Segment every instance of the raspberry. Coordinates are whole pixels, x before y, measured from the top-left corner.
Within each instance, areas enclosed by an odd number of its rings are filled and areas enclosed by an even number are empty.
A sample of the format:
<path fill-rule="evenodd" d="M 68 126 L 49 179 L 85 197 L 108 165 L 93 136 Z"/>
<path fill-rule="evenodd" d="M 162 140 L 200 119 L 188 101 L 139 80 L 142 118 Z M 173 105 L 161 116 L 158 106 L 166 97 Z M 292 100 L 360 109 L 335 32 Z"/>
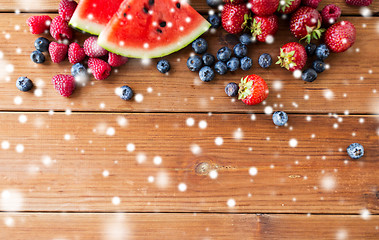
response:
<path fill-rule="evenodd" d="M 368 6 L 372 4 L 373 0 L 346 0 L 346 2 L 348 5 L 359 6 Z"/>
<path fill-rule="evenodd" d="M 124 65 L 128 60 L 128 58 L 120 55 L 118 55 L 114 53 L 109 52 L 108 59 L 108 64 L 113 67 L 118 67 Z"/>
<path fill-rule="evenodd" d="M 95 79 L 100 80 L 106 79 L 110 74 L 111 68 L 111 66 L 106 62 L 100 59 L 96 58 L 89 58 L 88 63 L 88 67 L 90 68 Z"/>
<path fill-rule="evenodd" d="M 68 57 L 69 61 L 71 64 L 75 64 L 80 62 L 84 60 L 85 56 L 86 56 L 83 48 L 77 43 L 71 43 L 69 46 L 68 53 Z"/>
<path fill-rule="evenodd" d="M 30 32 L 33 34 L 41 34 L 48 30 L 51 23 L 52 18 L 46 15 L 41 15 L 43 16 L 32 16 L 28 18 L 26 22 L 30 29 Z"/>
<path fill-rule="evenodd" d="M 68 50 L 68 46 L 66 44 L 60 43 L 62 44 L 55 42 L 51 42 L 49 46 L 49 51 L 52 62 L 57 63 L 58 63 L 64 60 L 67 54 Z"/>
<path fill-rule="evenodd" d="M 73 35 L 71 28 L 69 27 L 67 22 L 60 16 L 56 16 L 52 21 L 50 27 L 50 33 L 53 38 L 57 40 L 61 40 L 65 38 L 66 38 L 69 40 L 73 39 L 72 38 L 72 33 Z"/>
<path fill-rule="evenodd" d="M 326 25 L 330 25 L 334 24 L 341 15 L 341 9 L 337 6 L 333 4 L 331 4 L 324 7 L 321 12 L 322 20 L 322 22 Z"/>
<path fill-rule="evenodd" d="M 77 4 L 75 1 L 71 0 L 61 0 L 59 4 L 59 14 L 64 20 L 69 21 L 74 13 L 75 10 L 77 6 Z"/>
<path fill-rule="evenodd" d="M 105 55 L 109 52 L 97 44 L 97 37 L 92 36 L 85 40 L 84 45 L 84 50 L 86 55 L 90 57 L 100 57 Z"/>
<path fill-rule="evenodd" d="M 73 92 L 75 89 L 75 79 L 73 76 L 69 75 L 64 75 L 60 74 L 55 76 L 52 78 L 53 85 L 54 83 L 54 87 L 59 93 L 59 94 L 65 97 L 69 97 Z"/>
<path fill-rule="evenodd" d="M 317 8 L 319 4 L 322 0 L 302 0 L 302 5 L 308 6 L 311 7 L 315 9 Z"/>

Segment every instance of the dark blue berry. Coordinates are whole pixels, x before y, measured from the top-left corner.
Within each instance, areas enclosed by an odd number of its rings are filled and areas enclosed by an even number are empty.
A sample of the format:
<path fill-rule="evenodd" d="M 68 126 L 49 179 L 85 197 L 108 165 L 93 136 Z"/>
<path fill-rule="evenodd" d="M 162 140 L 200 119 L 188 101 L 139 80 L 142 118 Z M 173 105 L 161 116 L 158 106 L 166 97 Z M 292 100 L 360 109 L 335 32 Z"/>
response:
<path fill-rule="evenodd" d="M 214 67 L 215 70 L 218 74 L 223 75 L 227 73 L 227 66 L 224 62 L 220 61 L 216 62 L 216 63 Z"/>
<path fill-rule="evenodd" d="M 330 52 L 328 48 L 325 44 L 321 44 L 316 48 L 315 53 L 318 59 L 323 60 L 327 58 L 329 56 Z"/>
<path fill-rule="evenodd" d="M 78 63 L 74 64 L 71 68 L 71 75 L 75 77 L 82 77 L 87 75 L 87 70 L 84 65 L 80 63 Z"/>
<path fill-rule="evenodd" d="M 213 80 L 213 79 L 215 75 L 214 71 L 208 66 L 204 66 L 204 67 L 200 69 L 199 74 L 200 79 L 205 82 L 209 82 L 209 81 Z"/>
<path fill-rule="evenodd" d="M 232 52 L 230 48 L 226 47 L 223 47 L 219 49 L 217 53 L 217 59 L 224 62 L 227 62 L 230 58 L 232 54 Z"/>
<path fill-rule="evenodd" d="M 35 40 L 34 45 L 36 49 L 37 50 L 43 52 L 47 52 L 48 50 L 48 49 L 50 42 L 49 40 L 43 37 L 40 37 Z"/>
<path fill-rule="evenodd" d="M 200 38 L 196 39 L 196 40 L 192 42 L 192 47 L 195 52 L 196 53 L 201 54 L 206 52 L 208 46 L 206 40 L 202 38 Z"/>
<path fill-rule="evenodd" d="M 235 45 L 233 49 L 234 53 L 236 57 L 241 58 L 247 55 L 247 46 L 241 43 L 239 43 Z"/>
<path fill-rule="evenodd" d="M 241 35 L 239 39 L 242 44 L 248 45 L 252 43 L 253 42 L 252 39 L 251 35 L 250 35 L 246 33 L 245 33 Z"/>
<path fill-rule="evenodd" d="M 317 72 L 315 70 L 310 68 L 311 69 L 306 69 L 306 70 L 302 72 L 302 79 L 307 82 L 314 82 L 312 81 L 316 80 L 317 76 Z"/>
<path fill-rule="evenodd" d="M 353 143 L 347 147 L 347 152 L 349 156 L 353 159 L 357 159 L 361 158 L 364 154 L 364 149 L 362 145 L 358 143 Z"/>
<path fill-rule="evenodd" d="M 190 56 L 187 61 L 187 66 L 189 69 L 189 70 L 194 72 L 195 71 L 199 71 L 201 69 L 202 65 L 202 60 L 199 56 L 195 55 L 194 56 Z"/>
<path fill-rule="evenodd" d="M 206 2 L 208 5 L 209 6 L 213 8 L 217 8 L 219 5 L 223 3 L 223 1 L 221 0 L 206 0 Z"/>
<path fill-rule="evenodd" d="M 236 71 L 240 66 L 240 62 L 238 58 L 234 57 L 232 57 L 227 63 L 227 67 L 229 71 Z"/>
<path fill-rule="evenodd" d="M 213 65 L 215 61 L 215 57 L 212 55 L 208 53 L 206 53 L 202 56 L 202 60 L 205 66 L 209 66 Z"/>
<path fill-rule="evenodd" d="M 124 100 L 130 100 L 133 96 L 134 95 L 133 91 L 130 87 L 125 85 L 126 86 L 123 86 L 121 87 L 120 98 Z"/>
<path fill-rule="evenodd" d="M 32 61 L 36 63 L 40 64 L 45 62 L 45 57 L 42 52 L 41 52 L 37 50 L 38 51 L 33 51 L 30 56 Z"/>
<path fill-rule="evenodd" d="M 312 63 L 312 67 L 317 73 L 321 73 L 325 71 L 325 65 L 326 65 L 323 61 L 319 60 L 316 60 Z"/>
<path fill-rule="evenodd" d="M 266 53 L 262 54 L 259 58 L 258 62 L 259 64 L 262 68 L 266 68 L 270 67 L 272 63 L 272 59 L 270 55 Z"/>
<path fill-rule="evenodd" d="M 162 60 L 158 61 L 157 66 L 158 71 L 164 74 L 168 72 L 169 72 L 170 68 L 170 65 L 168 61 L 164 59 L 160 59 Z"/>
<path fill-rule="evenodd" d="M 286 124 L 288 120 L 288 116 L 285 112 L 281 111 L 277 111 L 273 113 L 272 118 L 274 124 L 278 126 L 282 126 Z"/>
<path fill-rule="evenodd" d="M 306 44 L 305 50 L 306 48 L 306 52 L 308 56 L 313 56 L 315 53 L 315 49 L 316 51 L 317 45 L 315 44 L 311 43 L 307 45 Z"/>
<path fill-rule="evenodd" d="M 232 82 L 230 84 L 229 82 L 225 88 L 225 91 L 228 96 L 230 97 L 234 97 L 238 95 L 239 86 L 236 83 Z"/>
<path fill-rule="evenodd" d="M 25 77 L 19 77 L 16 82 L 16 85 L 19 90 L 25 92 L 31 90 L 33 86 L 33 83 L 29 78 Z"/>
<path fill-rule="evenodd" d="M 211 27 L 214 28 L 219 28 L 221 24 L 221 20 L 219 16 L 216 14 L 211 14 L 213 15 L 209 15 L 208 20 L 211 24 Z"/>
<path fill-rule="evenodd" d="M 252 66 L 252 60 L 251 58 L 246 56 L 247 57 L 242 57 L 244 58 L 240 59 L 240 65 L 241 69 L 245 71 L 249 70 Z"/>

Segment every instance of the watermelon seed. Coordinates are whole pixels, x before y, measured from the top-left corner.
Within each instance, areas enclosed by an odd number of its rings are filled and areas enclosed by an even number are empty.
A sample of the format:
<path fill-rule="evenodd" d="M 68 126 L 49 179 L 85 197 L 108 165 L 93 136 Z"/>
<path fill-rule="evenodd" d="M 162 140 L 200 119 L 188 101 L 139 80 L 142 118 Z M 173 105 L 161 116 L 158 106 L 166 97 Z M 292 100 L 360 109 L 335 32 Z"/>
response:
<path fill-rule="evenodd" d="M 159 24 L 161 27 L 165 27 L 166 26 L 166 22 L 164 21 L 160 22 Z"/>
<path fill-rule="evenodd" d="M 149 0 L 149 5 L 154 5 L 154 0 Z"/>
<path fill-rule="evenodd" d="M 125 13 L 122 15 L 125 17 L 127 17 L 127 14 Z"/>
<path fill-rule="evenodd" d="M 177 8 L 180 9 L 180 5 L 181 6 L 179 2 L 177 2 L 176 5 Z"/>
<path fill-rule="evenodd" d="M 148 13 L 148 9 L 145 7 L 143 7 L 143 12 L 147 14 Z"/>
<path fill-rule="evenodd" d="M 158 28 L 156 31 L 159 33 L 162 33 L 162 30 Z"/>

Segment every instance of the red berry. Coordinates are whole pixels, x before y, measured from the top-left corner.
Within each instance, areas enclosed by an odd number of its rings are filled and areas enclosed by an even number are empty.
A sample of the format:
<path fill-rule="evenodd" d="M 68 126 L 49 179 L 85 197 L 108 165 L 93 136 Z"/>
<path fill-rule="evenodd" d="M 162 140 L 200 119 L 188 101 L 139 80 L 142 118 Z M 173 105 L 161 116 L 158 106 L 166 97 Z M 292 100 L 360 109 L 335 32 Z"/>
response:
<path fill-rule="evenodd" d="M 258 41 L 263 42 L 265 42 L 268 35 L 274 36 L 278 30 L 278 16 L 274 15 L 266 17 L 254 16 L 252 25 L 251 30 L 253 37 L 256 37 Z"/>
<path fill-rule="evenodd" d="M 108 59 L 108 64 L 113 67 L 118 67 L 124 65 L 128 60 L 128 58 L 120 55 L 118 55 L 114 53 L 109 52 Z"/>
<path fill-rule="evenodd" d="M 301 0 L 283 0 L 279 1 L 279 6 L 277 10 L 277 12 L 281 13 L 282 14 L 288 14 L 293 12 L 298 9 L 301 3 Z"/>
<path fill-rule="evenodd" d="M 301 40 L 305 40 L 308 44 L 313 39 L 319 39 L 322 33 L 326 30 L 321 28 L 322 20 L 320 13 L 317 10 L 310 7 L 305 6 L 300 8 L 294 13 L 292 15 L 290 22 L 290 30 L 295 37 Z"/>
<path fill-rule="evenodd" d="M 86 56 L 83 48 L 77 43 L 71 43 L 69 46 L 68 53 L 68 57 L 69 61 L 71 64 L 75 64 L 80 62 L 84 60 L 85 56 Z"/>
<path fill-rule="evenodd" d="M 28 18 L 26 22 L 30 29 L 30 32 L 33 34 L 41 34 L 48 30 L 50 26 L 52 20 L 50 16 L 44 15 L 40 16 L 32 16 Z"/>
<path fill-rule="evenodd" d="M 268 87 L 265 81 L 260 76 L 256 75 L 252 74 L 254 75 L 248 75 L 241 79 L 241 83 L 239 85 L 238 99 L 243 101 L 245 104 L 250 105 L 255 105 L 260 103 L 265 100 L 268 96 L 269 92 Z"/>
<path fill-rule="evenodd" d="M 359 6 L 368 6 L 372 4 L 373 0 L 346 0 L 346 2 L 348 5 Z"/>
<path fill-rule="evenodd" d="M 322 0 L 302 0 L 302 5 L 308 6 L 315 9 L 317 8 L 319 4 Z"/>
<path fill-rule="evenodd" d="M 109 52 L 97 44 L 97 40 L 98 38 L 94 36 L 92 36 L 85 40 L 83 47 L 84 47 L 85 54 L 90 57 L 99 57 L 104 56 Z"/>
<path fill-rule="evenodd" d="M 69 40 L 71 40 L 73 35 L 72 30 L 68 25 L 68 23 L 60 16 L 56 16 L 52 21 L 50 27 L 50 33 L 53 38 L 57 40 L 61 40 L 65 38 L 66 38 Z"/>
<path fill-rule="evenodd" d="M 52 80 L 54 87 L 59 93 L 61 95 L 65 97 L 69 97 L 72 94 L 75 89 L 75 79 L 73 76 L 69 75 L 64 75 L 60 74 L 53 77 Z"/>
<path fill-rule="evenodd" d="M 51 42 L 49 46 L 49 51 L 52 62 L 57 63 L 58 63 L 64 60 L 67 55 L 68 50 L 68 46 L 66 44 L 54 42 Z"/>
<path fill-rule="evenodd" d="M 328 28 L 328 29 L 325 34 L 325 43 L 329 49 L 333 52 L 338 53 L 343 52 L 350 48 L 355 42 L 356 36 L 356 30 L 354 26 L 351 22 L 347 21 L 343 21 L 335 24 Z"/>
<path fill-rule="evenodd" d="M 90 68 L 95 79 L 100 80 L 106 79 L 110 74 L 111 70 L 111 66 L 106 62 L 100 59 L 96 58 L 89 58 L 88 63 L 88 67 Z"/>
<path fill-rule="evenodd" d="M 328 26 L 329 25 L 331 25 L 335 23 L 341 15 L 341 9 L 337 6 L 333 4 L 331 4 L 324 7 L 321 12 L 322 20 L 323 23 Z"/>
<path fill-rule="evenodd" d="M 251 11 L 255 14 L 261 16 L 268 16 L 273 14 L 278 8 L 279 4 L 279 0 L 249 0 L 249 2 L 251 5 Z"/>
<path fill-rule="evenodd" d="M 304 46 L 296 42 L 292 42 L 285 44 L 280 50 L 280 54 L 278 57 L 279 60 L 275 63 L 280 65 L 280 66 L 285 68 L 290 71 L 300 70 L 305 66 L 307 59 L 307 54 L 305 49 Z"/>
<path fill-rule="evenodd" d="M 245 25 L 245 21 L 249 16 L 249 11 L 245 4 L 234 4 L 226 3 L 223 8 L 221 18 L 222 16 L 222 25 L 224 29 L 228 32 L 232 34 L 236 34 L 242 32 L 244 29 Z"/>
<path fill-rule="evenodd" d="M 71 0 L 61 0 L 59 4 L 59 15 L 65 20 L 69 22 L 77 6 L 77 4 L 75 1 Z"/>

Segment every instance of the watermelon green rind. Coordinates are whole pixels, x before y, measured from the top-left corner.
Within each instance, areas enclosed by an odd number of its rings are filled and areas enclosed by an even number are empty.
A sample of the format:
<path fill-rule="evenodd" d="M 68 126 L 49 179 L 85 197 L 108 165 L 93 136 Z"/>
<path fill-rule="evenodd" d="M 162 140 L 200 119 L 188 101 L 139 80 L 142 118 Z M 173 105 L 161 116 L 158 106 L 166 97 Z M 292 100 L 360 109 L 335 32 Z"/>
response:
<path fill-rule="evenodd" d="M 108 34 L 106 29 L 100 33 L 97 44 L 109 51 L 126 57 L 137 58 L 157 58 L 165 56 L 177 51 L 185 47 L 191 43 L 205 32 L 210 28 L 211 24 L 205 20 L 196 28 L 192 31 L 190 35 L 187 35 L 180 39 L 178 43 L 158 48 L 158 49 L 148 51 L 139 49 L 128 48 L 125 46 L 121 47 L 106 40 Z"/>
<path fill-rule="evenodd" d="M 79 18 L 76 14 L 74 14 L 71 19 L 69 23 L 70 27 L 71 25 L 72 27 L 83 31 L 94 35 L 99 35 L 104 28 L 104 26 L 99 24 L 97 24 L 90 20 L 87 20 Z"/>

